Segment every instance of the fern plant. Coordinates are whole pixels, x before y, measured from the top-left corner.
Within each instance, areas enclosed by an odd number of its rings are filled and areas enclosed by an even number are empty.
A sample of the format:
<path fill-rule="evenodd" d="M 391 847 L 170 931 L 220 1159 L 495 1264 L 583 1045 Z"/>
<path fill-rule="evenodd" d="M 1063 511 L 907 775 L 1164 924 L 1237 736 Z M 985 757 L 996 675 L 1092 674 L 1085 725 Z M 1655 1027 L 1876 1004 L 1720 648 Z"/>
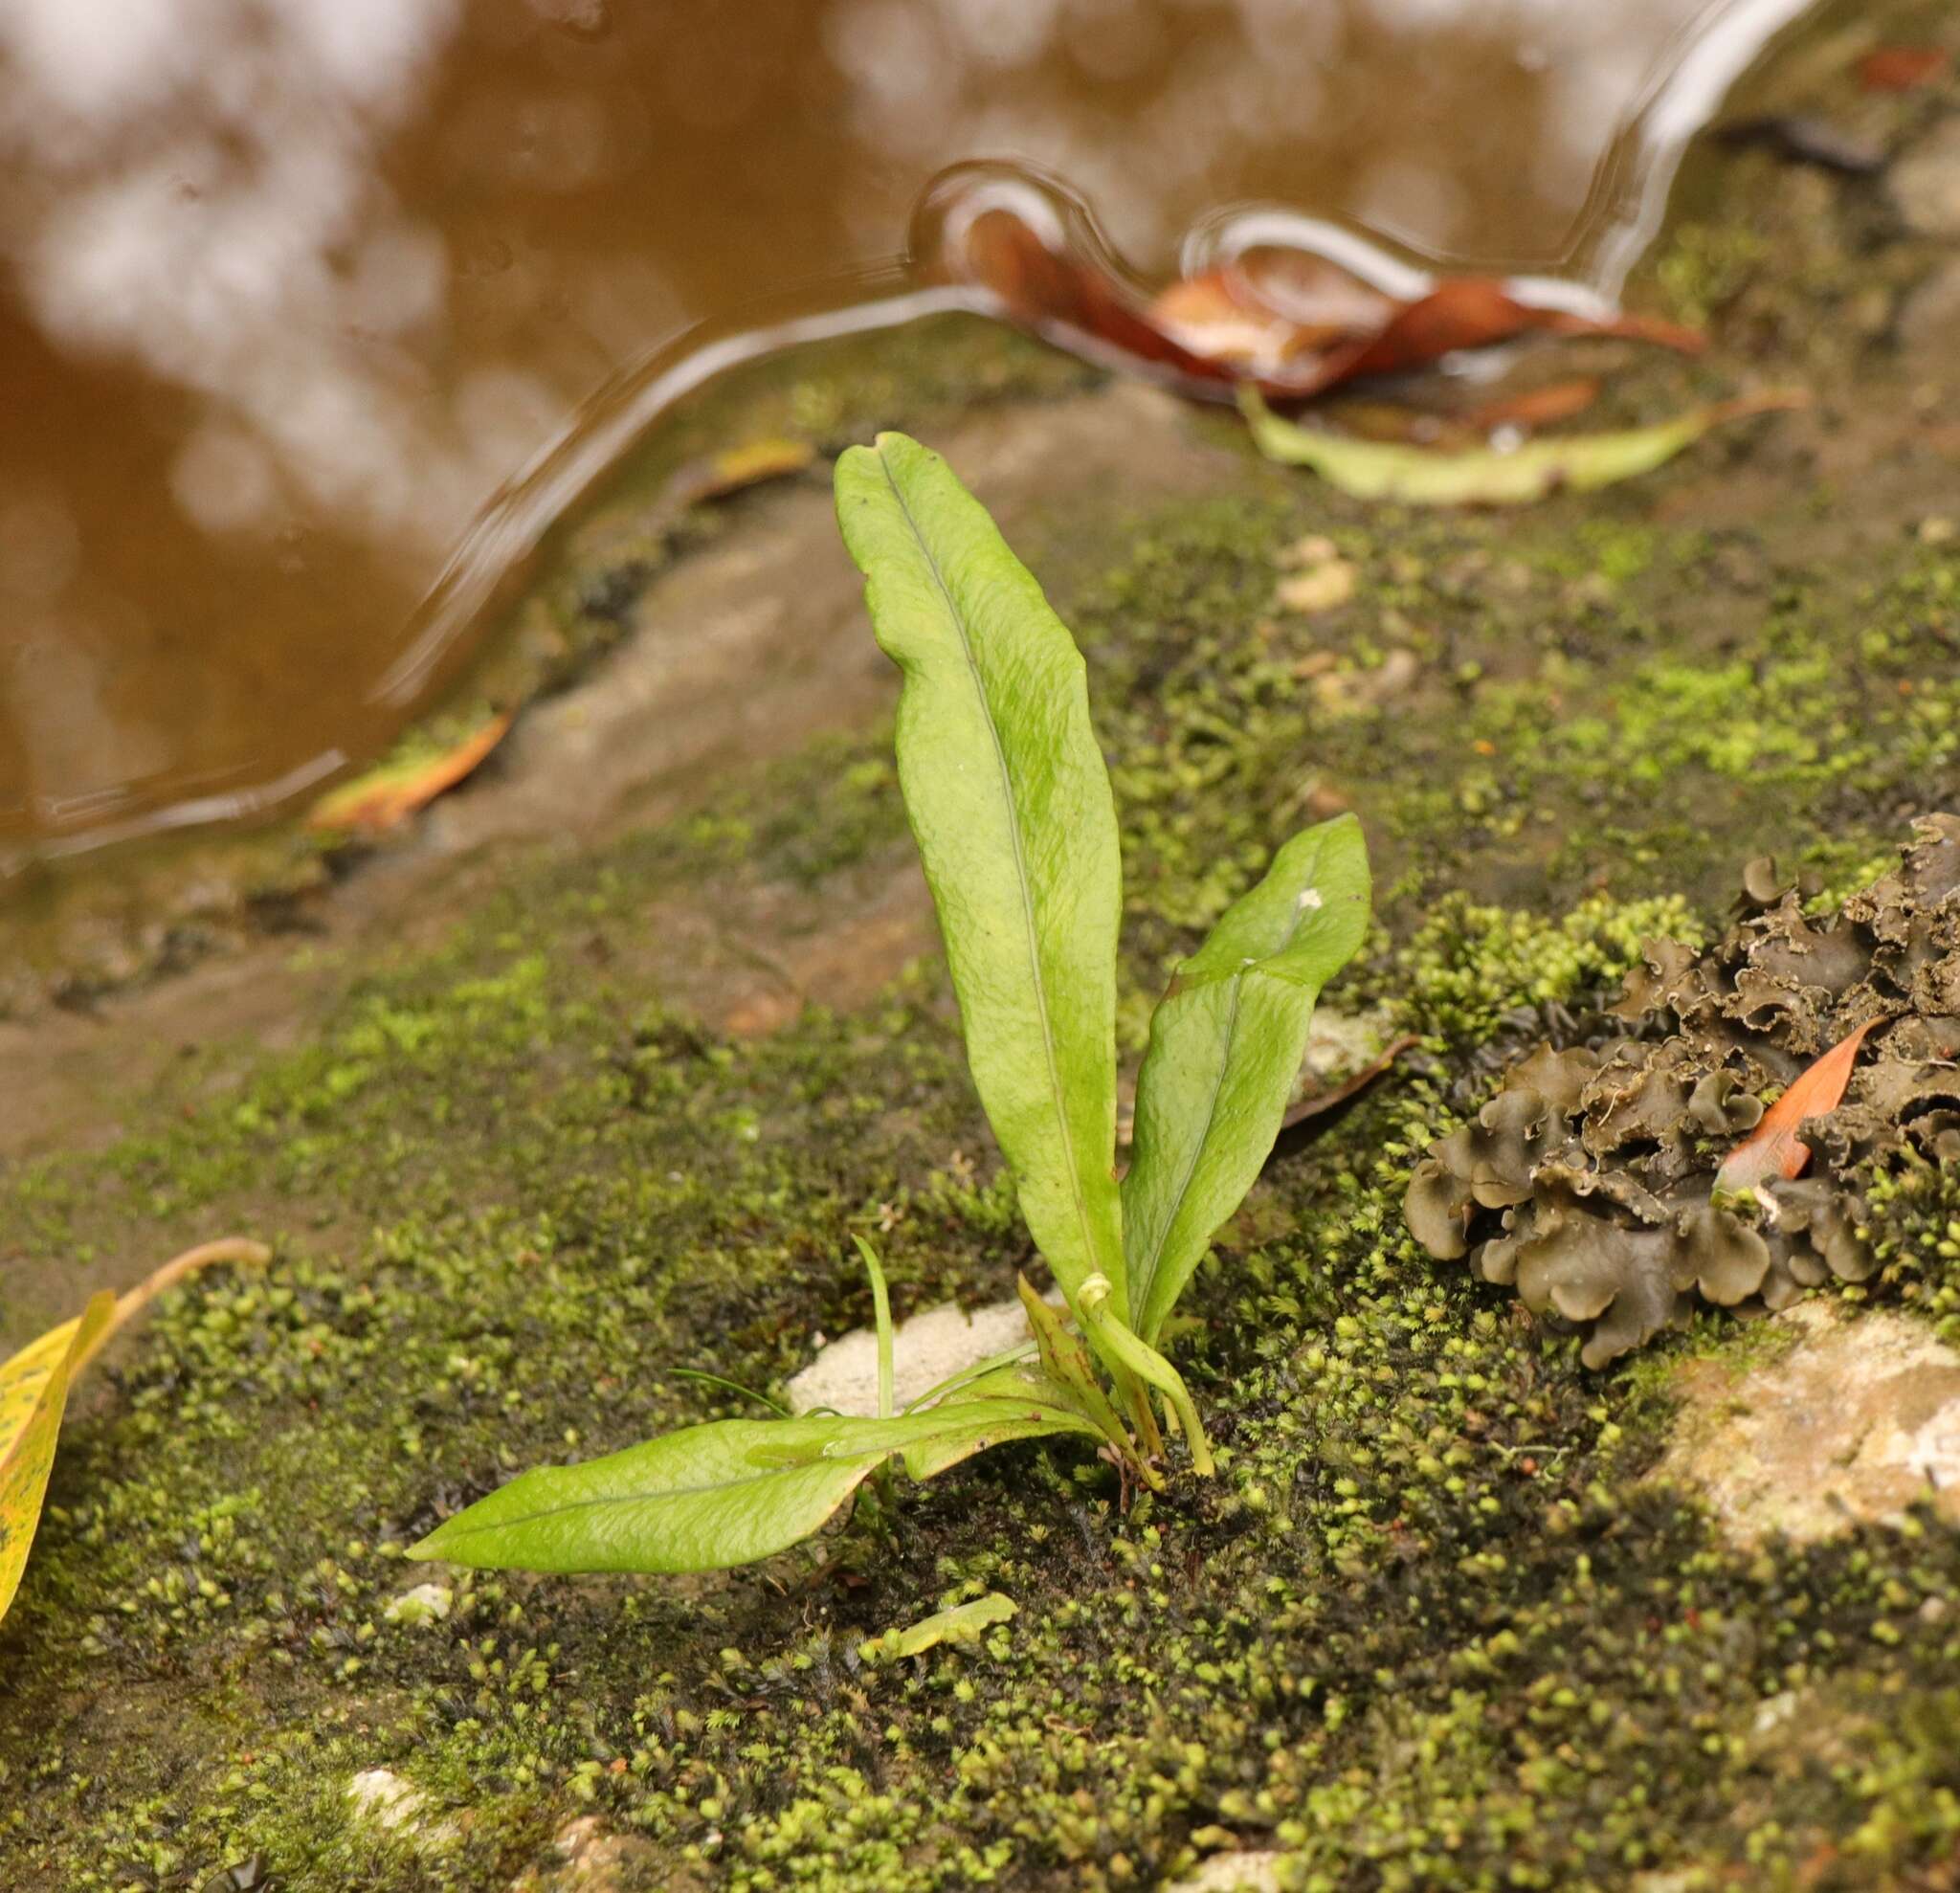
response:
<path fill-rule="evenodd" d="M 1129 1169 L 1118 1181 L 1114 977 L 1121 904 L 1119 837 L 1107 773 L 1091 726 L 1082 657 L 1036 584 L 939 455 L 891 433 L 837 462 L 835 498 L 844 543 L 862 571 L 876 636 L 903 672 L 896 741 L 900 785 L 939 916 L 975 1087 L 1013 1177 L 1026 1224 L 1065 1297 L 1066 1316 L 1020 1283 L 1035 1342 L 893 1411 L 890 1316 L 875 1254 L 859 1243 L 874 1287 L 880 1358 L 880 1414 L 706 1422 L 578 1465 L 534 1468 L 449 1520 L 415 1548 L 417 1557 L 543 1571 L 690 1571 L 766 1558 L 818 1530 L 871 1474 L 895 1462 L 920 1481 L 1007 1440 L 1074 1434 L 1117 1462 L 1127 1481 L 1162 1485 L 1167 1414 L 1200 1476 L 1214 1470 L 1204 1428 L 1182 1377 L 1159 1348 L 1166 1322 L 1214 1236 L 1256 1179 L 1281 1126 L 1320 989 L 1362 942 L 1370 893 L 1360 826 L 1348 815 L 1296 835 L 1175 974 L 1155 1012 L 1138 1082 Z"/>

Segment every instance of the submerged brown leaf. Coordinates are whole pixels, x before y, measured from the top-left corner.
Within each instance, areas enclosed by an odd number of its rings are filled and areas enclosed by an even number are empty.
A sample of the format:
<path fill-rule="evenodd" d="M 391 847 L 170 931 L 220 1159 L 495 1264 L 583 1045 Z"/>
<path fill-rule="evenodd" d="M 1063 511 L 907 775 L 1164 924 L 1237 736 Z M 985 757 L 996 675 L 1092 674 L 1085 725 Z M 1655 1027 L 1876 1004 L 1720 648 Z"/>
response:
<path fill-rule="evenodd" d="M 1485 403 L 1464 415 L 1465 424 L 1486 434 L 1503 427 L 1513 427 L 1528 431 L 1575 417 L 1592 405 L 1600 395 L 1602 384 L 1598 378 L 1588 376 L 1557 381 Z"/>
<path fill-rule="evenodd" d="M 1322 257 L 1295 252 L 1258 252 L 1147 295 L 1087 241 L 1072 242 L 1066 218 L 1047 229 L 1002 203 L 982 209 L 964 223 L 937 259 L 943 273 L 988 292 L 1010 320 L 1080 349 L 1154 367 L 1194 394 L 1229 399 L 1233 384 L 1249 381 L 1271 398 L 1300 401 L 1363 377 L 1400 373 L 1433 364 L 1443 356 L 1532 333 L 1628 338 L 1692 353 L 1704 345 L 1699 332 L 1631 315 L 1589 316 L 1522 301 L 1505 283 L 1487 278 L 1443 278 L 1422 297 L 1399 300 Z"/>
<path fill-rule="evenodd" d="M 1943 76 L 1949 63 L 1949 55 L 1944 48 L 1925 45 L 1892 45 L 1876 48 L 1860 60 L 1858 72 L 1860 84 L 1867 91 L 1906 91 L 1927 84 Z"/>

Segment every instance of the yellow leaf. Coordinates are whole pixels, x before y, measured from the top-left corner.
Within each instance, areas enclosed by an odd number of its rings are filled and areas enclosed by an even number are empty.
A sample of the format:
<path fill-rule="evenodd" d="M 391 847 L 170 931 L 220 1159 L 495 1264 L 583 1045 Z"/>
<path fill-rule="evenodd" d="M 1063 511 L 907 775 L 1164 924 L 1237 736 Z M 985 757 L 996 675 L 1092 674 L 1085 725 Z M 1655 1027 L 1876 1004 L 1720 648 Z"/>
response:
<path fill-rule="evenodd" d="M 80 1361 L 114 1323 L 115 1298 L 105 1291 L 92 1298 L 84 1314 L 43 1336 L 0 1368 L 0 1617 L 4 1615 L 16 1593 L 39 1520 L 70 1383 Z"/>
<path fill-rule="evenodd" d="M 1350 497 L 1413 504 L 1492 505 L 1529 503 L 1564 490 L 1589 491 L 1653 470 L 1679 453 L 1709 429 L 1751 415 L 1803 405 L 1801 395 L 1770 392 L 1694 410 L 1669 422 L 1609 433 L 1543 437 L 1505 451 L 1490 447 L 1450 453 L 1356 438 L 1308 429 L 1274 414 L 1250 383 L 1240 388 L 1240 407 L 1251 425 L 1256 444 L 1269 459 L 1308 467 Z"/>
<path fill-rule="evenodd" d="M 271 1253 L 258 1243 L 230 1238 L 195 1247 L 166 1264 L 119 1299 L 105 1290 L 92 1297 L 82 1314 L 41 1336 L 0 1366 L 0 1618 L 5 1616 L 17 1592 L 41 1514 L 68 1393 L 75 1379 L 112 1333 L 158 1294 L 207 1263 L 229 1259 L 263 1263 Z"/>

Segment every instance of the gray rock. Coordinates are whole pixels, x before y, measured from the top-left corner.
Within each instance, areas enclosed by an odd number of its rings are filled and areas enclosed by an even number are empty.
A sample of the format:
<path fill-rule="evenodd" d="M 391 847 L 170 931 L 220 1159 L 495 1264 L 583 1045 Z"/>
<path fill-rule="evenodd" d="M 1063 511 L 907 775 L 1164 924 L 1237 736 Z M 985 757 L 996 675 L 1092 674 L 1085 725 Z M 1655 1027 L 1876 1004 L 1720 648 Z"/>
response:
<path fill-rule="evenodd" d="M 1928 367 L 1949 371 L 1960 350 L 1960 257 L 1945 262 L 1909 296 L 1901 314 L 1898 330 L 1900 345 L 1908 351 L 1928 356 Z"/>
<path fill-rule="evenodd" d="M 1920 235 L 1960 238 L 1960 115 L 1949 115 L 1939 122 L 1928 135 L 1917 143 L 1893 166 L 1888 179 L 1891 194 L 1906 225 Z"/>

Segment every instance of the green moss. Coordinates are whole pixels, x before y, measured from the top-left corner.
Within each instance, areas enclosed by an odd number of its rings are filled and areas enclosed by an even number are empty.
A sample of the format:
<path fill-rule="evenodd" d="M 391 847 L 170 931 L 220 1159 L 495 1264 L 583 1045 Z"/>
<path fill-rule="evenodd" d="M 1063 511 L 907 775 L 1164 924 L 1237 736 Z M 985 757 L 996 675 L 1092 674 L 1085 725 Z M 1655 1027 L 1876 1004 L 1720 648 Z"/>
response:
<path fill-rule="evenodd" d="M 1297 1886 L 1617 1886 L 1648 1867 L 1698 1883 L 1884 1884 L 1950 1848 L 1960 1678 L 1960 1547 L 1932 1520 L 1804 1550 L 1728 1551 L 1681 1495 L 1641 1485 L 1666 1416 L 1658 1374 L 1588 1375 L 1571 1336 L 1414 1248 L 1397 1209 L 1414 1152 L 1487 1092 L 1494 1067 L 1557 1020 L 1596 1014 L 1647 935 L 1705 929 L 1743 859 L 1770 846 L 1836 873 L 1897 838 L 1899 804 L 1951 797 L 1950 557 L 1915 546 L 1856 581 L 1792 562 L 1771 590 L 1705 540 L 1562 501 L 1524 524 L 1375 515 L 1254 469 L 1238 498 L 1116 524 L 1089 509 L 1040 567 L 1084 638 L 1122 812 L 1128 890 L 1125 1034 L 1165 972 L 1289 831 L 1339 799 L 1361 810 L 1387 893 L 1381 937 L 1329 1003 L 1388 1005 L 1425 1053 L 1269 1175 L 1192 1300 L 1203 1318 L 1176 1342 L 1225 1464 L 1122 1515 L 1109 1469 L 1061 1449 L 1002 1453 L 762 1571 L 686 1585 L 456 1575 L 448 1617 L 391 1621 L 415 1535 L 525 1463 L 601 1451 L 734 1404 L 668 1370 L 692 1366 L 771 1387 L 870 1308 L 847 1236 L 877 1226 L 901 1315 L 948 1297 L 997 1298 L 1031 1258 L 966 1079 L 942 973 L 924 963 L 852 1014 L 814 1011 L 766 1041 L 727 1039 L 677 1006 L 662 913 L 765 888 L 813 925 L 907 849 L 881 730 L 734 781 L 703 818 L 572 859 L 513 859 L 501 891 L 438 948 L 364 969 L 308 1041 L 227 1079 L 233 1047 L 192 1058 L 122 1143 L 0 1175 L 9 1249 L 158 1254 L 232 1227 L 278 1238 L 270 1271 L 213 1275 L 165 1302 L 71 1424 L 27 1589 L 0 1634 L 0 1879 L 23 1888 L 152 1884 L 256 1856 L 295 1892 L 506 1884 L 573 1813 L 645 1838 L 677 1884 L 855 1889 L 1150 1886 L 1227 1840 L 1282 1848 Z M 1880 1296 L 1955 1321 L 1960 1205 L 1944 1178 L 1911 1175 L 1874 1198 Z M 996 1587 L 1021 1609 L 976 1646 L 866 1667 L 857 1644 L 949 1596 Z M 348 1821 L 346 1778 L 390 1767 L 465 1821 L 447 1837 L 376 1835 Z M 1354 600 L 1313 619 L 1277 609 L 1279 554 L 1320 534 L 1361 569 Z M 1739 1346 L 1710 1325 L 1667 1347 Z"/>

